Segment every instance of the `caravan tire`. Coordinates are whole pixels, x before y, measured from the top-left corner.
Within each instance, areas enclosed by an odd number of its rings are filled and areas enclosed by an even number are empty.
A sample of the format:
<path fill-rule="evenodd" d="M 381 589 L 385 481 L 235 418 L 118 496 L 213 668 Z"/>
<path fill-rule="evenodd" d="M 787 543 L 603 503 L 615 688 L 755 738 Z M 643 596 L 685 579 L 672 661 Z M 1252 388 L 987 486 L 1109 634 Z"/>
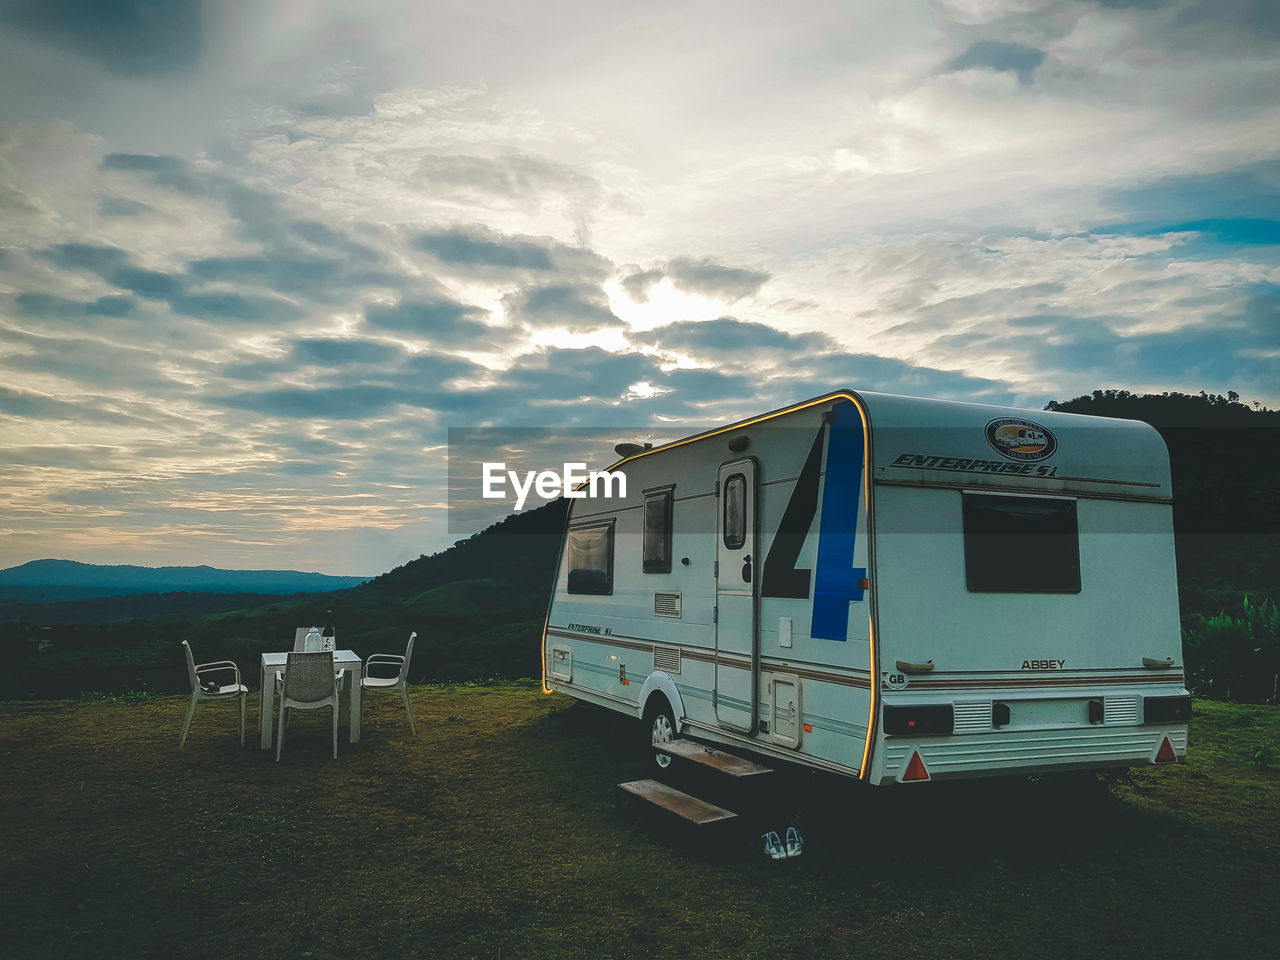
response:
<path fill-rule="evenodd" d="M 673 712 L 664 697 L 655 697 L 655 704 L 648 710 L 645 730 L 648 740 L 647 745 L 658 768 L 665 771 L 671 762 L 671 756 L 653 750 L 655 745 L 675 739 L 678 734 Z"/>

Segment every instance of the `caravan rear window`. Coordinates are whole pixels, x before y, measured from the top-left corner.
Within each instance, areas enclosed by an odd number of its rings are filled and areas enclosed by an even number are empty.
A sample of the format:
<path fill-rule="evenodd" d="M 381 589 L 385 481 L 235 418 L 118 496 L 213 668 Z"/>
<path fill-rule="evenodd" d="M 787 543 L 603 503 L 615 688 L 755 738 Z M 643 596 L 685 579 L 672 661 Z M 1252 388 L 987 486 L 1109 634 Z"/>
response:
<path fill-rule="evenodd" d="M 612 594 L 612 587 L 614 524 L 612 520 L 607 522 L 581 526 L 569 529 L 567 546 L 568 564 L 568 592 L 572 594 L 586 594 L 607 595 Z"/>
<path fill-rule="evenodd" d="M 1075 500 L 963 493 L 964 540 L 967 587 L 972 592 L 1043 593 L 1080 593 L 1081 587 L 1076 504 Z"/>

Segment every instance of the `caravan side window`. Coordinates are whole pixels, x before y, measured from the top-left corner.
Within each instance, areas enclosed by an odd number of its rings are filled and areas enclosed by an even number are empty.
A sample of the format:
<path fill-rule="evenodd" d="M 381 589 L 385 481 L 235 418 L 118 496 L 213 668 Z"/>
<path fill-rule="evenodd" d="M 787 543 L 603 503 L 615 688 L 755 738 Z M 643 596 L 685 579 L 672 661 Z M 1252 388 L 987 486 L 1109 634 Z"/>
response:
<path fill-rule="evenodd" d="M 968 591 L 975 592 L 1042 593 L 1079 593 L 1081 588 L 1076 500 L 963 493 L 963 514 L 965 559 Z"/>
<path fill-rule="evenodd" d="M 612 583 L 614 540 L 614 521 L 569 528 L 567 550 L 568 560 L 568 592 L 572 594 L 612 595 Z"/>
<path fill-rule="evenodd" d="M 645 491 L 643 522 L 642 568 L 645 573 L 670 573 L 672 561 L 672 524 L 674 488 L 668 487 L 660 490 Z"/>

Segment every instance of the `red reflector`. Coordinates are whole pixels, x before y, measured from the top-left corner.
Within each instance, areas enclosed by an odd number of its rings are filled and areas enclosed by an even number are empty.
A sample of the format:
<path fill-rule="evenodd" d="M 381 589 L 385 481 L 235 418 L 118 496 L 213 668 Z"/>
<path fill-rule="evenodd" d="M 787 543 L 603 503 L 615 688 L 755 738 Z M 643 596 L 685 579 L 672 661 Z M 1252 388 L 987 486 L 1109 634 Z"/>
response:
<path fill-rule="evenodd" d="M 803 727 L 804 732 L 812 732 L 812 724 L 804 724 Z"/>
<path fill-rule="evenodd" d="M 916 727 L 916 721 L 912 719 L 907 719 L 907 727 Z"/>
<path fill-rule="evenodd" d="M 870 579 L 866 578 L 862 578 L 858 580 L 858 588 L 862 590 L 866 590 L 870 589 Z"/>
<path fill-rule="evenodd" d="M 1155 763 L 1168 763 L 1177 762 L 1176 755 L 1168 737 L 1165 737 L 1155 759 Z"/>
<path fill-rule="evenodd" d="M 902 777 L 902 781 L 925 781 L 931 779 L 918 752 L 916 750 L 908 764 L 905 772 Z"/>

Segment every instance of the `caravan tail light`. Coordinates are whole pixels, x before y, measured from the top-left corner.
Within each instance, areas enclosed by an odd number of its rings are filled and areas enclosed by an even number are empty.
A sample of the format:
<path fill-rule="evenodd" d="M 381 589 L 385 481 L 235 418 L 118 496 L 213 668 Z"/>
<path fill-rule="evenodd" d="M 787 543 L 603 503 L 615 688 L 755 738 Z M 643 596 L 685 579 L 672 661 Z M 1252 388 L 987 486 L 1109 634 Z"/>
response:
<path fill-rule="evenodd" d="M 931 778 L 924 764 L 918 751 L 913 751 L 912 756 L 901 778 L 902 782 L 926 781 Z"/>
<path fill-rule="evenodd" d="M 949 734 L 953 732 L 954 718 L 952 705 L 948 704 L 941 705 L 885 705 L 882 713 L 884 733 L 892 735 L 909 734 Z"/>
<path fill-rule="evenodd" d="M 1144 698 L 1144 723 L 1184 723 L 1189 722 L 1191 715 L 1191 699 L 1189 695 L 1168 697 L 1150 697 Z"/>
<path fill-rule="evenodd" d="M 1173 763 L 1177 762 L 1177 758 L 1169 738 L 1165 737 L 1156 755 L 1155 760 L 1156 763 Z"/>

